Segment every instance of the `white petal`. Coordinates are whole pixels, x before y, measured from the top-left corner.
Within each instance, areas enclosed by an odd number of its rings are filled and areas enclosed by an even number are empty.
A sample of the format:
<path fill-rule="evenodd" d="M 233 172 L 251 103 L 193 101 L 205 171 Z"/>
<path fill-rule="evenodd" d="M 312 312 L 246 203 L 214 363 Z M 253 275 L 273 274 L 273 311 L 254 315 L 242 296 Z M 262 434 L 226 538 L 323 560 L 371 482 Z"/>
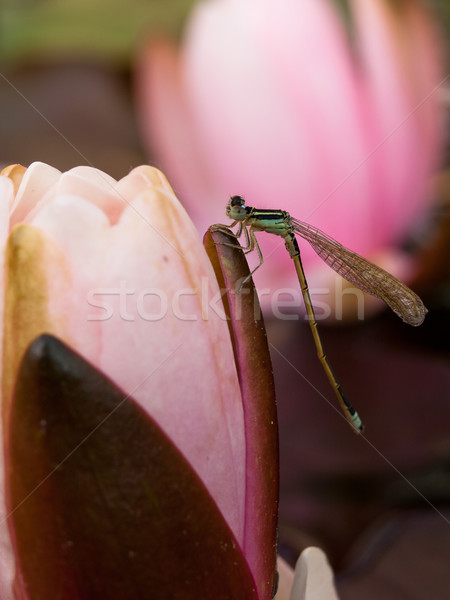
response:
<path fill-rule="evenodd" d="M 336 589 L 334 585 L 334 576 L 325 554 L 321 549 L 315 547 L 311 547 L 304 550 L 301 554 L 297 562 L 295 569 L 294 582 L 289 600 L 338 600 Z"/>

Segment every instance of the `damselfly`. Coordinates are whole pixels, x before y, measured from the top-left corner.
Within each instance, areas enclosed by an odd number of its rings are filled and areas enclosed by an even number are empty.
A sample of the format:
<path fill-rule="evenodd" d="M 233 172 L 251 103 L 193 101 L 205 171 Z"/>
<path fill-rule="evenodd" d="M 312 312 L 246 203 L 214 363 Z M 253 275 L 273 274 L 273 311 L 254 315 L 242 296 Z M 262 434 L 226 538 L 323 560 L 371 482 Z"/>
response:
<path fill-rule="evenodd" d="M 246 253 L 256 249 L 260 263 L 242 283 L 240 288 L 264 262 L 254 231 L 264 231 L 284 238 L 286 248 L 294 262 L 302 293 L 309 322 L 319 358 L 327 376 L 337 396 L 344 414 L 355 431 L 360 434 L 363 430 L 361 419 L 342 390 L 324 351 L 318 330 L 318 326 L 302 264 L 296 234 L 308 241 L 320 258 L 341 276 L 362 290 L 383 300 L 405 322 L 414 326 L 420 325 L 424 320 L 427 310 L 418 296 L 410 289 L 391 274 L 343 246 L 315 227 L 291 217 L 288 212 L 280 210 L 260 209 L 246 206 L 245 201 L 241 196 L 231 196 L 225 212 L 233 221 L 230 225 L 215 225 L 213 229 L 229 231 L 229 227 L 239 226 L 232 236 L 239 239 L 243 232 L 247 244 L 242 248 Z"/>

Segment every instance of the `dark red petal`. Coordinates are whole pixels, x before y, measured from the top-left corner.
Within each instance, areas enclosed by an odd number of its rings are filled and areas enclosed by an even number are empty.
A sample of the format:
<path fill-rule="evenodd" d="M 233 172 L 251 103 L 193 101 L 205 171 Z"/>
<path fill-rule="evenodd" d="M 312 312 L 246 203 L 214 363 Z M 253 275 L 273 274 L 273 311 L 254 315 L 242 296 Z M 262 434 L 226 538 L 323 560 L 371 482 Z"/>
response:
<path fill-rule="evenodd" d="M 77 354 L 52 336 L 41 336 L 30 346 L 21 366 L 14 397 L 7 443 L 7 505 L 11 514 L 9 523 L 17 559 L 16 594 L 21 598 L 54 600 L 91 599 L 125 600 L 150 599 L 256 599 L 253 581 L 244 558 L 221 514 L 202 483 L 182 456 L 156 424 L 137 404 Z"/>
<path fill-rule="evenodd" d="M 224 243 L 237 244 L 235 239 L 220 232 L 207 231 L 204 240 L 204 244 L 214 268 L 220 288 L 228 290 L 224 298 L 225 309 L 229 317 L 230 333 L 234 350 L 244 407 L 246 442 L 246 487 L 244 552 L 255 578 L 260 598 L 271 598 L 275 579 L 276 557 L 276 539 L 279 485 L 278 434 L 274 384 L 265 328 L 253 282 L 247 283 L 239 294 L 232 292 L 239 287 L 240 281 L 249 274 L 248 265 L 241 250 L 224 245 Z"/>

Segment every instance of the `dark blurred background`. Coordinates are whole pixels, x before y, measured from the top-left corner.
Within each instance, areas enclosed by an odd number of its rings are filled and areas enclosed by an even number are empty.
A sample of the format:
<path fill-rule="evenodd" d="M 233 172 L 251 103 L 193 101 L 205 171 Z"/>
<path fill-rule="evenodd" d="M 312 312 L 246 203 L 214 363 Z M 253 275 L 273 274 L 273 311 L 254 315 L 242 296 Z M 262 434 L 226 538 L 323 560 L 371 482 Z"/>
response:
<path fill-rule="evenodd" d="M 325 350 L 342 384 L 367 426 L 364 437 L 355 436 L 335 409 L 335 401 L 316 356 L 307 322 L 266 319 L 277 390 L 279 413 L 281 466 L 280 553 L 293 564 L 303 548 L 314 543 L 325 549 L 336 572 L 340 598 L 450 599 L 450 575 L 448 564 L 450 553 L 450 180 L 447 145 L 442 148 L 439 170 L 434 176 L 434 192 L 419 234 L 403 242 L 414 249 L 415 262 L 410 284 L 422 297 L 430 311 L 421 327 L 411 328 L 385 310 L 361 322 L 319 323 Z M 118 179 L 141 163 L 160 164 L 158 151 L 143 131 L 136 110 L 134 60 L 141 40 L 166 35 L 178 41 L 194 1 L 121 0 L 3 0 L 0 10 L 0 164 L 46 162 L 63 171 L 82 163 L 98 167 Z M 448 1 L 430 2 L 446 48 L 450 11 Z M 442 103 L 448 114 L 450 87 L 448 79 L 442 88 Z"/>

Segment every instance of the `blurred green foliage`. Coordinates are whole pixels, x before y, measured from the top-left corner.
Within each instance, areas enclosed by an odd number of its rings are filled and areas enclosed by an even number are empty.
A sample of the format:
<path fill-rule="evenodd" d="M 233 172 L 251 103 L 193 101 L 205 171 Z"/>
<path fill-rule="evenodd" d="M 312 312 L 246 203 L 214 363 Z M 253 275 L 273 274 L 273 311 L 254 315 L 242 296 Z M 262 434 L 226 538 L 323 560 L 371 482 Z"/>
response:
<path fill-rule="evenodd" d="M 185 18 L 196 0 L 3 0 L 0 4 L 0 62 L 37 57 L 47 59 L 66 55 L 89 56 L 97 56 L 114 61 L 127 61 L 135 46 L 145 35 L 162 33 L 179 37 Z"/>
<path fill-rule="evenodd" d="M 46 59 L 70 55 L 94 57 L 98 56 L 107 60 L 123 62 L 128 61 L 137 43 L 145 36 L 163 34 L 178 38 L 181 34 L 184 22 L 190 10 L 197 0 L 1 0 L 0 5 L 0 59 L 2 63 L 19 59 L 28 60 L 35 58 Z M 450 0 L 422 0 L 429 4 L 447 33 L 450 22 Z M 339 8 L 351 39 L 351 13 L 347 0 L 333 0 Z M 410 0 L 390 0 L 394 3 L 402 3 Z"/>

